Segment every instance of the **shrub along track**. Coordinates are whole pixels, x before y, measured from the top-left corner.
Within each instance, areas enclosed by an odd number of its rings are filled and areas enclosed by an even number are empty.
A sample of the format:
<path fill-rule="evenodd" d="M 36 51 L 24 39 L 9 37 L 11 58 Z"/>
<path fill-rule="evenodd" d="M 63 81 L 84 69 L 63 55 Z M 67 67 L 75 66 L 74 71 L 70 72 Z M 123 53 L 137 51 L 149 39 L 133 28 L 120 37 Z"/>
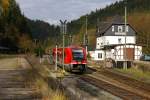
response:
<path fill-rule="evenodd" d="M 92 74 L 87 74 L 80 76 L 81 79 L 86 81 L 92 84 L 109 92 L 114 95 L 126 100 L 142 100 L 140 99 L 149 100 L 150 98 L 150 88 L 149 84 L 144 83 L 134 79 L 121 75 L 120 73 L 114 72 L 110 70 L 105 69 L 101 70 L 91 69 L 91 68 L 89 69 L 94 71 L 94 73 Z"/>

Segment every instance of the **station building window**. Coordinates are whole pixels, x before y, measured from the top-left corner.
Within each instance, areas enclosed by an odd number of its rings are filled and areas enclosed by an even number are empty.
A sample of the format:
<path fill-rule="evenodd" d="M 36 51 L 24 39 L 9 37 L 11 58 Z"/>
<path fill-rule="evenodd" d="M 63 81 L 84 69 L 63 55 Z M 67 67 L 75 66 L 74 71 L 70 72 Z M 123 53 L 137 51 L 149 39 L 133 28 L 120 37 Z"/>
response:
<path fill-rule="evenodd" d="M 98 58 L 101 58 L 102 60 L 102 53 L 98 53 Z"/>
<path fill-rule="evenodd" d="M 118 42 L 120 45 L 122 41 L 121 42 L 121 38 L 120 39 L 119 37 Z"/>
<path fill-rule="evenodd" d="M 122 26 L 118 26 L 118 32 L 123 32 L 123 27 Z"/>

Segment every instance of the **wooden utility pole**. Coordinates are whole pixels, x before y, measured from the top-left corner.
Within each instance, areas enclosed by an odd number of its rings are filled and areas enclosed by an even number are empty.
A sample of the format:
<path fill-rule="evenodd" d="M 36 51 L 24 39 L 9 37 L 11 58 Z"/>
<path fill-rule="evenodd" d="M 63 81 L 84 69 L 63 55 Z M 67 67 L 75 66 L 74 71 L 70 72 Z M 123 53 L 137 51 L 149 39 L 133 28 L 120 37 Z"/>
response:
<path fill-rule="evenodd" d="M 88 23 L 88 19 L 86 15 L 86 27 L 85 25 L 86 28 L 84 36 L 84 43 L 86 50 L 86 55 L 88 52 L 88 35 L 87 31 Z"/>
<path fill-rule="evenodd" d="M 69 38 L 69 45 L 72 45 L 72 35 L 70 33 Z"/>
<path fill-rule="evenodd" d="M 124 69 L 127 69 L 127 46 L 126 48 L 127 43 L 126 38 L 127 40 L 127 1 L 125 1 L 125 41 L 124 54 L 125 61 L 124 64 Z"/>

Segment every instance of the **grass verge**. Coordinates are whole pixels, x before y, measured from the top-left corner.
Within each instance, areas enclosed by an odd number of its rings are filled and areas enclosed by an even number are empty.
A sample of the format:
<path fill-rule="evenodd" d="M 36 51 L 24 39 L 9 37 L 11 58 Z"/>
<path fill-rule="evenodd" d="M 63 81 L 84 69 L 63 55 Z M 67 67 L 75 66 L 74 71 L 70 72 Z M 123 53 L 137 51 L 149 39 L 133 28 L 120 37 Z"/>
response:
<path fill-rule="evenodd" d="M 142 81 L 146 83 L 150 83 L 150 72 L 144 72 L 141 70 L 137 69 L 133 67 L 125 70 L 123 69 L 114 69 L 122 73 L 126 74 L 131 77 L 138 80 Z"/>
<path fill-rule="evenodd" d="M 47 65 L 42 64 L 38 64 L 37 61 L 33 61 L 35 60 L 31 61 L 33 66 L 32 65 L 32 69 L 29 70 L 26 77 L 27 77 L 28 83 L 27 81 L 28 87 L 30 84 L 30 87 L 36 87 L 37 91 L 41 93 L 42 96 L 42 100 L 67 100 L 67 98 L 63 92 L 63 90 L 61 86 L 60 85 L 59 81 L 58 81 L 55 79 L 50 75 L 51 71 L 47 66 Z"/>

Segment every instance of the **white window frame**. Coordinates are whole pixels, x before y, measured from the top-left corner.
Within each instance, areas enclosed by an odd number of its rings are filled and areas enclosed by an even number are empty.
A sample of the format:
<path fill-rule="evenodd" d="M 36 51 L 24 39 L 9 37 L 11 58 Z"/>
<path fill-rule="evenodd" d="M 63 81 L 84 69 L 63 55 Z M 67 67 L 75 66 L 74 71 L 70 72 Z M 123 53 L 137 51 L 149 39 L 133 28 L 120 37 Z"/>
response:
<path fill-rule="evenodd" d="M 129 26 L 126 26 L 126 32 L 129 32 Z"/>
<path fill-rule="evenodd" d="M 113 25 L 112 27 L 112 32 L 116 31 L 115 30 L 115 27 Z"/>
<path fill-rule="evenodd" d="M 118 26 L 118 32 L 122 33 L 123 31 L 123 26 Z"/>

